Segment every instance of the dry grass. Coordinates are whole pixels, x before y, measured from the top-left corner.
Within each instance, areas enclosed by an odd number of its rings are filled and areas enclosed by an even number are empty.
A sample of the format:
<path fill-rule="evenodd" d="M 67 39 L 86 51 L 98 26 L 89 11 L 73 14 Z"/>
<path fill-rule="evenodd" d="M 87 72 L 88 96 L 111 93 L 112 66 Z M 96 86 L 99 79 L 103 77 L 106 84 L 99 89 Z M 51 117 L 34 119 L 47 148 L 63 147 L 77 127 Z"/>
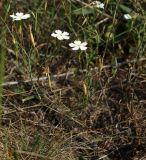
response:
<path fill-rule="evenodd" d="M 17 107 L 7 108 L 6 112 L 3 116 L 3 125 L 8 125 L 5 128 L 7 135 L 3 135 L 4 139 L 8 143 L 6 147 L 7 150 L 12 148 L 12 152 L 16 152 L 19 159 L 23 159 L 27 154 L 27 159 L 35 158 L 38 159 L 77 159 L 78 156 L 87 159 L 94 157 L 93 159 L 98 159 L 106 154 L 111 159 L 130 159 L 138 157 L 141 158 L 145 155 L 145 127 L 146 123 L 145 118 L 145 101 L 146 93 L 143 89 L 146 85 L 144 74 L 142 74 L 143 68 L 140 68 L 138 72 L 131 66 L 130 67 L 124 66 L 117 69 L 117 73 L 113 76 L 111 76 L 111 69 L 104 69 L 100 74 L 95 71 L 89 75 L 92 87 L 88 88 L 88 97 L 84 94 L 84 90 L 82 83 L 84 76 L 76 77 L 64 81 L 68 81 L 64 84 L 62 84 L 62 80 L 58 79 L 55 83 L 59 88 L 58 90 L 54 89 L 46 91 L 47 83 L 42 85 L 38 83 L 39 89 L 36 91 L 41 95 L 41 99 L 29 99 L 25 101 L 23 100 L 31 95 L 35 95 L 35 90 L 24 92 L 24 94 L 16 95 L 5 94 L 5 106 L 12 104 Z M 128 82 L 127 78 L 129 75 L 129 69 L 134 71 Z M 72 83 L 77 81 L 79 83 Z M 144 64 L 138 64 L 141 66 Z"/>

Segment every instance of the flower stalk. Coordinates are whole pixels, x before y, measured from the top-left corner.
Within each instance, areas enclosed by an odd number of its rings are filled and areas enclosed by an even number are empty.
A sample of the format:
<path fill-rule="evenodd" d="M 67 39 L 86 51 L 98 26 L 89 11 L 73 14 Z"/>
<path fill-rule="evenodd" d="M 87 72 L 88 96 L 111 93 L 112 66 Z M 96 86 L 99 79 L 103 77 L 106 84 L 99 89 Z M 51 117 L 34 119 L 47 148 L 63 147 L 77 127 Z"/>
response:
<path fill-rule="evenodd" d="M 5 54 L 6 50 L 4 46 L 5 46 L 5 41 L 4 36 L 5 38 L 4 34 L 5 36 L 5 32 L 4 30 L 2 34 L 1 32 L 1 37 L 2 37 L 0 41 L 0 119 L 2 117 L 3 111 L 2 99 L 3 87 L 2 85 L 4 81 L 4 72 L 5 68 L 4 70 L 5 58 Z"/>

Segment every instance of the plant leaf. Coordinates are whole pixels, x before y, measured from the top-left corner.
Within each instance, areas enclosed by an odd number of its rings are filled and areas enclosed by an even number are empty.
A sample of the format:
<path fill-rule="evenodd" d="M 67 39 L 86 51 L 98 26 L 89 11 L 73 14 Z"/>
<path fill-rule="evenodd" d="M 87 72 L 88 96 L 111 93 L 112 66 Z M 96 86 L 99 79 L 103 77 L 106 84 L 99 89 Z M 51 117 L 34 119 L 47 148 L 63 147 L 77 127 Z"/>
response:
<path fill-rule="evenodd" d="M 120 6 L 119 4 L 120 9 L 127 13 L 131 13 L 132 11 L 132 9 L 126 6 L 121 4 Z"/>
<path fill-rule="evenodd" d="M 93 8 L 83 7 L 78 9 L 77 9 L 73 11 L 73 14 L 78 15 L 86 15 L 93 14 L 97 11 Z"/>

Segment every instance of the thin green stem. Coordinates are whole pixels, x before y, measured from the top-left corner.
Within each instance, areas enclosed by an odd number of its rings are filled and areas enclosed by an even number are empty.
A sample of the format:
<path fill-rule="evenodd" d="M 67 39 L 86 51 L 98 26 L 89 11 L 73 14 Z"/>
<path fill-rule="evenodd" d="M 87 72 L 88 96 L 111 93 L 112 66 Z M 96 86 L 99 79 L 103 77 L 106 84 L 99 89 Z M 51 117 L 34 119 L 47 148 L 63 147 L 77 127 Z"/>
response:
<path fill-rule="evenodd" d="M 3 35 L 0 42 L 0 119 L 1 117 L 3 112 L 2 99 L 2 95 L 3 89 L 2 84 L 4 80 L 4 70 L 5 56 L 5 46 L 4 48 L 5 44 L 4 35 Z"/>

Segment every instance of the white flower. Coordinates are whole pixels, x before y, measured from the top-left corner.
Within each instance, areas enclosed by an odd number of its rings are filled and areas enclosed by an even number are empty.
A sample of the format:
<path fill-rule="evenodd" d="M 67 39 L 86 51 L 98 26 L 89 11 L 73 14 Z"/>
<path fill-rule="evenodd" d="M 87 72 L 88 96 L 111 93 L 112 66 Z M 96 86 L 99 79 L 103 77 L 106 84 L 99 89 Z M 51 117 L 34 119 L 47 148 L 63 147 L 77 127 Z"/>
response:
<path fill-rule="evenodd" d="M 91 3 L 93 5 L 98 8 L 104 9 L 104 3 L 102 3 L 99 1 L 95 1 Z"/>
<path fill-rule="evenodd" d="M 69 46 L 72 47 L 72 50 L 80 50 L 78 49 L 82 50 L 86 50 L 87 49 L 86 44 L 87 46 L 87 42 L 83 42 L 83 44 L 81 41 L 77 40 L 75 40 L 74 43 L 70 43 Z"/>
<path fill-rule="evenodd" d="M 128 14 L 124 14 L 124 18 L 128 20 L 133 18 L 132 17 L 132 16 Z"/>
<path fill-rule="evenodd" d="M 12 17 L 14 21 L 18 21 L 23 19 L 27 19 L 30 18 L 30 14 L 25 14 L 21 12 L 17 12 L 15 16 L 14 14 L 9 16 Z"/>
<path fill-rule="evenodd" d="M 70 37 L 69 38 L 69 33 L 67 32 L 63 32 L 60 30 L 56 30 L 55 32 L 50 35 L 53 37 L 55 37 L 60 40 L 69 39 Z"/>

